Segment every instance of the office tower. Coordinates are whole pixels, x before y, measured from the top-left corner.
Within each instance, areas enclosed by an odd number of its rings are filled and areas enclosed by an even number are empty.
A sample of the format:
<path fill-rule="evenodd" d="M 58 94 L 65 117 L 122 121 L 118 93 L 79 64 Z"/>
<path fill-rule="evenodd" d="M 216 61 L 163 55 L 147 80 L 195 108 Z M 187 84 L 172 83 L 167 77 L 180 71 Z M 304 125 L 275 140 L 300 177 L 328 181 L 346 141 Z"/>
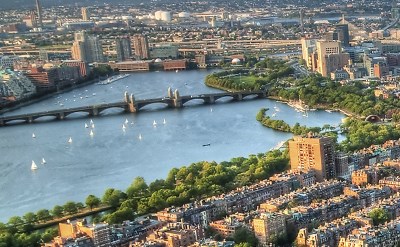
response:
<path fill-rule="evenodd" d="M 312 61 L 316 59 L 314 59 L 314 54 L 316 50 L 316 44 L 317 40 L 315 39 L 303 38 L 301 39 L 302 49 L 302 57 L 305 62 L 306 62 L 306 66 L 310 69 L 314 71 L 313 64 L 317 63 Z"/>
<path fill-rule="evenodd" d="M 135 55 L 140 59 L 148 59 L 149 57 L 149 48 L 147 38 L 145 35 L 137 34 L 133 36 L 133 47 L 134 45 Z"/>
<path fill-rule="evenodd" d="M 90 63 L 95 62 L 104 62 L 103 52 L 101 42 L 98 37 L 88 35 L 83 32 L 78 32 L 80 33 L 75 33 L 75 40 L 72 47 L 71 51 L 73 59 L 82 61 Z"/>
<path fill-rule="evenodd" d="M 84 7 L 81 8 L 82 20 L 87 21 L 89 21 L 90 17 L 90 13 L 88 8 Z"/>
<path fill-rule="evenodd" d="M 127 37 L 125 38 L 118 38 L 116 41 L 117 60 L 119 61 L 123 61 L 128 59 L 132 57 L 132 53 L 131 42 L 129 38 Z"/>
<path fill-rule="evenodd" d="M 304 9 L 302 9 L 304 8 L 300 9 L 300 28 L 301 32 L 304 32 Z"/>
<path fill-rule="evenodd" d="M 330 54 L 340 54 L 341 52 L 341 46 L 340 42 L 336 41 L 331 41 L 319 40 L 316 45 L 317 49 L 318 58 L 317 59 L 317 64 L 318 72 L 323 76 L 327 76 L 330 72 L 327 68 L 327 56 Z"/>
<path fill-rule="evenodd" d="M 335 156 L 334 142 L 332 138 L 328 137 L 315 137 L 310 135 L 309 137 L 294 136 L 293 140 L 289 141 L 289 150 L 291 169 L 293 170 L 306 171 L 312 169 L 316 172 L 317 181 L 322 181 L 325 179 L 331 179 L 336 177 Z"/>
<path fill-rule="evenodd" d="M 40 4 L 40 1 L 38 0 L 36 0 L 37 14 L 38 20 L 37 18 L 38 23 L 38 27 L 41 28 L 43 28 L 42 15 L 42 8 Z"/>
<path fill-rule="evenodd" d="M 346 47 L 350 46 L 349 43 L 350 39 L 349 36 L 349 29 L 348 24 L 337 24 L 335 27 L 335 31 L 337 34 L 337 40 L 341 42 L 342 46 Z"/>

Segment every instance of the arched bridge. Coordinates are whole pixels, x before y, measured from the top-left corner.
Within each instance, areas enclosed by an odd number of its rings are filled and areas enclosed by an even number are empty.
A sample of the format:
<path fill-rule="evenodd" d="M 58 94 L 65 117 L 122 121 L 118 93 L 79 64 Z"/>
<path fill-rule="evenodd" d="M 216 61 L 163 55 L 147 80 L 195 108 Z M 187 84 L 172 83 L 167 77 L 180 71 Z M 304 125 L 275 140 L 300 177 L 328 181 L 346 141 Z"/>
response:
<path fill-rule="evenodd" d="M 158 103 L 162 103 L 171 108 L 179 108 L 183 107 L 183 104 L 192 100 L 203 100 L 203 103 L 208 104 L 216 103 L 217 100 L 221 98 L 228 97 L 232 98 L 232 101 L 242 101 L 246 96 L 254 95 L 254 98 L 264 98 L 268 95 L 266 91 L 256 91 L 234 92 L 213 93 L 207 94 L 194 95 L 180 96 L 178 90 L 173 91 L 169 88 L 167 97 L 149 99 L 135 100 L 133 94 L 129 95 L 126 91 L 124 95 L 124 101 L 120 102 L 102 104 L 55 110 L 24 114 L 4 117 L 0 117 L 0 126 L 4 126 L 13 121 L 19 121 L 27 123 L 31 123 L 42 117 L 54 117 L 54 119 L 62 120 L 69 116 L 70 114 L 80 112 L 87 113 L 87 116 L 96 116 L 106 109 L 115 108 L 121 108 L 126 112 L 130 112 L 132 113 L 140 111 L 140 109 L 148 105 Z"/>

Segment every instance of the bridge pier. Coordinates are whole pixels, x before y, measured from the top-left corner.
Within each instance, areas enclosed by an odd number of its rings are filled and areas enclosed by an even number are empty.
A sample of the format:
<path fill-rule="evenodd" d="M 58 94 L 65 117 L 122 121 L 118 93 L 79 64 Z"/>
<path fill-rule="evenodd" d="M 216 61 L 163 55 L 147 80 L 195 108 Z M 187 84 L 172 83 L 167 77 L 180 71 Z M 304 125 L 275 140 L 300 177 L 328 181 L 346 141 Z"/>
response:
<path fill-rule="evenodd" d="M 135 103 L 135 100 L 133 95 L 132 93 L 128 99 L 127 104 L 128 104 L 126 109 L 125 107 L 125 111 L 132 113 L 136 113 L 138 108 L 137 107 Z"/>
<path fill-rule="evenodd" d="M 92 113 L 91 115 L 94 116 L 98 116 L 99 112 L 99 109 L 97 107 L 93 107 L 91 114 Z"/>
<path fill-rule="evenodd" d="M 0 126 L 4 126 L 5 124 L 4 120 L 0 120 Z"/>
<path fill-rule="evenodd" d="M 239 101 L 243 100 L 243 95 L 239 93 L 240 94 L 236 94 L 238 95 L 234 98 Z"/>
<path fill-rule="evenodd" d="M 34 122 L 33 121 L 33 116 L 32 118 L 31 116 L 27 118 L 27 122 L 30 123 Z"/>
<path fill-rule="evenodd" d="M 63 120 L 65 117 L 64 112 L 60 112 L 57 116 L 58 121 L 59 120 Z"/>
<path fill-rule="evenodd" d="M 209 96 L 209 97 L 205 99 L 205 103 L 212 104 L 216 103 L 215 102 L 215 97 L 213 96 Z"/>

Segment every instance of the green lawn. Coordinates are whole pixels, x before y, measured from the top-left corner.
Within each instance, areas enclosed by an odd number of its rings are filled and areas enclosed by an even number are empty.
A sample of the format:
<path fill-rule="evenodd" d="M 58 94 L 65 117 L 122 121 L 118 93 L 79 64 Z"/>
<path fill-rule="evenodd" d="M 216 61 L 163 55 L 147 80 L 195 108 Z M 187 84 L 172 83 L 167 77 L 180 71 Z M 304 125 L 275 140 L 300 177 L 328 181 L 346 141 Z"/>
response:
<path fill-rule="evenodd" d="M 240 84 L 240 83 L 252 86 L 258 78 L 254 76 L 247 76 L 247 75 L 245 76 L 241 75 L 243 76 L 239 76 L 231 77 L 231 79 L 233 79 L 235 84 Z"/>

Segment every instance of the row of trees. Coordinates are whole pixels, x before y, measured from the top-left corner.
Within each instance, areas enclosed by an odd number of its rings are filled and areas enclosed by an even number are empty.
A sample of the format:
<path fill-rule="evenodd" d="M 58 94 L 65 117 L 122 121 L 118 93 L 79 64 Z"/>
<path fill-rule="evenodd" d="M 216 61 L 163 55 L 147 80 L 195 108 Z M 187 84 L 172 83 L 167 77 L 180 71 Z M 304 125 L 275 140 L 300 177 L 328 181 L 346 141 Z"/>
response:
<path fill-rule="evenodd" d="M 392 96 L 386 99 L 374 97 L 373 87 L 358 82 L 342 85 L 338 82 L 334 82 L 318 75 L 311 75 L 309 76 L 295 81 L 293 85 L 280 84 L 276 84 L 269 90 L 270 96 L 280 97 L 287 100 L 298 100 L 299 98 L 311 107 L 316 107 L 320 105 L 343 109 L 359 115 L 366 116 L 373 114 L 390 117 L 394 114 L 395 119 L 399 119 L 398 115 L 399 113 L 396 109 L 400 109 L 400 101 Z"/>
<path fill-rule="evenodd" d="M 255 69 L 250 71 L 245 69 L 227 70 L 220 72 L 208 75 L 206 78 L 205 83 L 207 86 L 214 87 L 222 89 L 235 90 L 258 90 L 276 79 L 285 77 L 293 73 L 293 69 L 283 61 L 270 59 L 268 57 L 266 60 L 260 61 L 255 64 Z M 232 77 L 229 77 L 229 75 L 240 75 L 246 75 L 250 76 L 252 80 L 236 80 Z"/>
<path fill-rule="evenodd" d="M 108 189 L 105 193 L 102 199 L 102 203 L 115 207 L 116 211 L 108 215 L 103 219 L 110 223 L 117 223 L 134 217 L 134 212 L 141 214 L 156 212 L 170 206 L 179 206 L 192 201 L 215 195 L 219 195 L 232 190 L 238 187 L 251 184 L 261 180 L 269 178 L 273 174 L 281 172 L 288 168 L 289 161 L 287 153 L 276 151 L 254 155 L 247 158 L 241 157 L 220 163 L 203 161 L 179 168 L 173 168 L 169 173 L 166 179 L 159 179 L 154 181 L 148 185 L 142 177 L 137 177 L 127 189 L 125 192 L 114 189 Z"/>

